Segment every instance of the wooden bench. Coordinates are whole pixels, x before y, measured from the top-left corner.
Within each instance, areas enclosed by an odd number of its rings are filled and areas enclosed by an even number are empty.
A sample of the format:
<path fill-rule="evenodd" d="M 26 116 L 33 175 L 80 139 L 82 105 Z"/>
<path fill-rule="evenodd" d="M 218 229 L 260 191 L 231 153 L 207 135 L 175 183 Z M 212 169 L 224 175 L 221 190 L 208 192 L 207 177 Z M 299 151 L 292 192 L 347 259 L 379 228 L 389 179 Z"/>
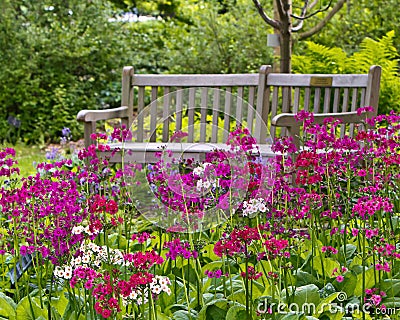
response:
<path fill-rule="evenodd" d="M 133 142 L 109 144 L 113 148 L 122 148 L 130 151 L 129 160 L 145 163 L 154 161 L 155 152 L 169 141 L 171 134 L 178 130 L 187 131 L 188 135 L 186 144 L 168 144 L 168 148 L 177 155 L 181 155 L 183 150 L 188 157 L 204 154 L 212 149 L 223 147 L 230 130 L 239 123 L 248 128 L 259 144 L 261 155 L 265 157 L 273 156 L 270 146 L 274 138 L 280 135 L 292 135 L 298 147 L 299 143 L 300 124 L 295 121 L 294 115 L 301 110 L 314 111 L 316 122 L 322 122 L 326 117 L 333 116 L 339 117 L 345 123 L 361 123 L 365 116 L 359 116 L 356 111 L 359 107 L 372 106 L 375 111 L 369 115 L 376 114 L 378 107 L 381 67 L 372 65 L 368 74 L 346 74 L 342 75 L 324 74 L 317 75 L 307 74 L 274 74 L 270 65 L 260 67 L 259 73 L 249 74 L 194 74 L 182 75 L 160 74 L 155 75 L 143 74 L 134 74 L 134 67 L 124 67 L 122 77 L 122 92 L 121 107 L 107 110 L 83 110 L 78 113 L 77 119 L 84 122 L 85 146 L 91 145 L 90 135 L 96 131 L 96 121 L 120 118 L 125 125 L 133 129 Z M 117 162 L 121 161 L 120 154 L 116 154 L 111 161 Z"/>

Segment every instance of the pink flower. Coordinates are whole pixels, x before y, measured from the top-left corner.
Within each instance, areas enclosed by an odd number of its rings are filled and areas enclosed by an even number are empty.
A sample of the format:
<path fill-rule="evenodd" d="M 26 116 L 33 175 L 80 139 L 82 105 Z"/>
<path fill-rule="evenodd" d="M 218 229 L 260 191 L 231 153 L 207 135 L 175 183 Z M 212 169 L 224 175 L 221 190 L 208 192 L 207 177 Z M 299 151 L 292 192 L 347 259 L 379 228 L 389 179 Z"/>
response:
<path fill-rule="evenodd" d="M 344 276 L 340 275 L 339 274 L 336 278 L 336 281 L 340 283 L 344 281 Z"/>
<path fill-rule="evenodd" d="M 175 142 L 180 143 L 182 138 L 186 137 L 187 135 L 188 137 L 188 133 L 184 132 L 183 132 L 179 130 L 180 131 L 177 131 L 172 135 L 170 140 L 171 142 Z"/>

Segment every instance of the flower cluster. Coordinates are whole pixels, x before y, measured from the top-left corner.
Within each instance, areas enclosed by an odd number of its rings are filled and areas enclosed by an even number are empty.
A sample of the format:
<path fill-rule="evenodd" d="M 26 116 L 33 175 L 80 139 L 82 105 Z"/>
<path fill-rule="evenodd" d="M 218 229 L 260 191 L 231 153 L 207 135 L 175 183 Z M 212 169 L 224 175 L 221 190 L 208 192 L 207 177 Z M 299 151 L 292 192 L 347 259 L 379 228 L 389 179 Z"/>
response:
<path fill-rule="evenodd" d="M 256 272 L 256 271 L 253 266 L 248 266 L 247 271 L 245 271 L 241 272 L 241 276 L 242 278 L 246 278 L 250 280 L 256 280 L 260 278 L 263 274 L 262 272 Z"/>
<path fill-rule="evenodd" d="M 198 256 L 198 252 L 196 250 L 192 250 L 191 251 L 189 242 L 183 241 L 182 241 L 178 238 L 172 241 L 164 243 L 164 247 L 169 249 L 169 250 L 166 254 L 167 259 L 176 260 L 177 257 L 180 256 L 186 259 L 189 259 L 193 257 L 195 260 Z"/>
<path fill-rule="evenodd" d="M 232 256 L 243 253 L 247 255 L 247 247 L 251 245 L 255 241 L 260 240 L 260 234 L 258 229 L 246 226 L 242 228 L 235 229 L 229 234 L 223 234 L 223 236 L 214 246 L 214 252 L 217 256 L 222 257 L 223 255 Z"/>

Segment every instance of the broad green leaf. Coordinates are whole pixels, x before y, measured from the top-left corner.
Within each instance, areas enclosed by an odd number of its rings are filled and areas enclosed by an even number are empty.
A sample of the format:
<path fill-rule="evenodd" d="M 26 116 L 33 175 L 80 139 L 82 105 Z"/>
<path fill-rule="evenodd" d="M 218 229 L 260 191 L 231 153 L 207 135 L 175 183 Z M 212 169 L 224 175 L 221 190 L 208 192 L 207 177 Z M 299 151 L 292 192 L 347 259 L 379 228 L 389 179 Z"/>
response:
<path fill-rule="evenodd" d="M 400 279 L 385 279 L 380 283 L 381 285 L 381 289 L 386 292 L 386 293 L 388 297 L 398 297 L 400 294 Z"/>
<path fill-rule="evenodd" d="M 206 270 L 213 271 L 219 269 L 221 269 L 223 265 L 222 261 L 218 260 L 220 261 L 214 261 L 207 264 L 202 267 L 202 271 L 203 275 Z"/>
<path fill-rule="evenodd" d="M 207 244 L 202 250 L 202 256 L 208 258 L 212 261 L 217 261 L 221 259 L 221 258 L 216 255 L 215 254 L 213 250 L 214 246 L 211 244 Z"/>
<path fill-rule="evenodd" d="M 382 303 L 387 307 L 385 308 L 392 309 L 391 311 L 387 310 L 387 312 L 391 312 L 396 311 L 393 309 L 396 309 L 397 312 L 400 312 L 400 297 L 392 297 L 388 298 L 385 298 Z"/>
<path fill-rule="evenodd" d="M 232 294 L 227 297 L 229 300 L 234 301 L 243 304 L 247 303 L 246 302 L 246 297 L 245 290 L 241 289 L 242 290 L 236 291 L 236 292 Z"/>
<path fill-rule="evenodd" d="M 4 318 L 12 320 L 16 319 L 16 315 L 15 306 L 14 306 L 7 301 L 7 300 L 2 297 L 0 297 L 0 317 L 4 317 Z"/>
<path fill-rule="evenodd" d="M 318 318 L 322 313 L 331 309 L 331 303 L 336 299 L 339 294 L 339 292 L 336 292 L 334 293 L 323 299 L 322 299 L 316 308 L 315 313 L 312 315 Z"/>
<path fill-rule="evenodd" d="M 35 300 L 34 298 L 30 298 L 30 302 L 27 295 L 26 297 L 22 298 L 20 302 L 18 304 L 16 310 L 16 319 L 36 320 L 38 317 L 42 316 L 47 317 L 47 309 L 41 309 L 39 305 Z"/>
<path fill-rule="evenodd" d="M 215 305 L 212 305 L 208 307 L 206 313 L 206 319 L 209 320 L 225 320 L 226 318 L 227 312 L 226 310 Z"/>
<path fill-rule="evenodd" d="M 287 314 L 280 318 L 282 320 L 298 320 L 300 319 L 300 315 L 296 313 L 291 312 Z"/>
<path fill-rule="evenodd" d="M 294 272 L 296 279 L 296 286 L 301 286 L 309 284 L 316 284 L 318 281 L 315 276 L 314 276 L 311 274 L 300 269 L 298 269 Z"/>
<path fill-rule="evenodd" d="M 63 316 L 69 302 L 67 298 L 65 296 L 63 291 L 58 297 L 52 297 L 51 302 L 52 306 L 54 306 L 60 315 Z"/>
<path fill-rule="evenodd" d="M 375 280 L 374 275 L 375 271 L 374 267 L 372 267 L 365 271 L 365 289 L 367 289 L 371 288 L 375 286 Z M 361 296 L 363 288 L 363 273 L 361 273 L 357 275 L 357 283 L 354 291 L 354 295 L 359 296 Z"/>
<path fill-rule="evenodd" d="M 340 264 L 338 261 L 334 260 L 331 258 L 322 258 L 319 256 L 317 256 L 312 258 L 313 266 L 314 270 L 318 272 L 321 276 L 325 276 L 326 277 L 331 278 L 333 273 L 335 269 L 340 271 Z"/>
<path fill-rule="evenodd" d="M 246 309 L 246 308 L 242 306 L 235 305 L 231 307 L 226 314 L 226 320 L 243 320 L 247 318 Z"/>
<path fill-rule="evenodd" d="M 295 288 L 294 297 L 293 296 L 293 287 L 289 287 L 289 293 L 290 297 L 286 297 L 286 290 L 282 290 L 282 296 L 284 300 L 288 303 L 289 299 L 294 299 L 290 301 L 292 303 L 301 310 L 302 307 L 304 303 L 311 304 L 317 306 L 320 302 L 319 290 L 317 286 L 313 284 L 308 284 L 310 285 L 307 285 Z"/>
<path fill-rule="evenodd" d="M 354 293 L 354 291 L 356 287 L 358 279 L 357 280 L 357 276 L 353 271 L 349 271 L 344 274 L 344 279 L 341 283 L 337 283 L 335 286 L 337 287 L 338 291 L 342 291 L 342 292 L 346 293 L 347 297 L 351 297 Z"/>
<path fill-rule="evenodd" d="M 351 244 L 347 244 L 345 248 L 342 246 L 339 250 L 339 254 L 346 257 L 346 259 L 350 259 L 354 254 L 356 252 L 357 248 L 355 245 Z"/>

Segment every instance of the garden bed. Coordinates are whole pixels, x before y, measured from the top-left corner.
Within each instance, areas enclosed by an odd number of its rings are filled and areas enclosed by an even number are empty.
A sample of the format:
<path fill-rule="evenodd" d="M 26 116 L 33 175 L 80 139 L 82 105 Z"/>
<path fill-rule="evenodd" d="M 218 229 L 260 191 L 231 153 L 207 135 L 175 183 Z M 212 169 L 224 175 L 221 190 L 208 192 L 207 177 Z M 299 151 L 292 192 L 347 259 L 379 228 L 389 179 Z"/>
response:
<path fill-rule="evenodd" d="M 2 184 L 0 202 L 2 210 L 0 230 L 1 270 L 0 319 L 311 319 L 396 318 L 400 312 L 399 182 L 400 176 L 400 116 L 393 114 L 366 121 L 376 129 L 358 132 L 355 138 L 337 138 L 338 121 L 328 118 L 322 126 L 312 124 L 312 114 L 300 113 L 297 118 L 305 124 L 303 143 L 307 148 L 292 157 L 279 156 L 266 162 L 249 153 L 254 147 L 255 142 L 245 129 L 239 128 L 230 134 L 228 144 L 234 147 L 231 152 L 217 150 L 208 154 L 205 161 L 201 163 L 168 158 L 167 150 L 160 152 L 160 162 L 142 168 L 135 164 L 109 165 L 106 159 L 98 159 L 96 151 L 107 147 L 97 143 L 80 151 L 77 157 L 37 165 L 38 174 L 24 178 L 19 177 L 14 150 L 7 148 L 0 153 Z M 289 138 L 284 138 L 275 143 L 274 150 L 282 155 L 294 150 Z M 32 256 L 32 263 L 14 284 L 10 280 L 10 272 L 17 278 L 16 266 L 21 267 L 27 256 Z M 112 137 L 117 139 L 125 134 L 120 131 Z M 106 137 L 100 134 L 95 137 L 100 141 Z M 184 133 L 174 137 L 184 138 Z"/>

